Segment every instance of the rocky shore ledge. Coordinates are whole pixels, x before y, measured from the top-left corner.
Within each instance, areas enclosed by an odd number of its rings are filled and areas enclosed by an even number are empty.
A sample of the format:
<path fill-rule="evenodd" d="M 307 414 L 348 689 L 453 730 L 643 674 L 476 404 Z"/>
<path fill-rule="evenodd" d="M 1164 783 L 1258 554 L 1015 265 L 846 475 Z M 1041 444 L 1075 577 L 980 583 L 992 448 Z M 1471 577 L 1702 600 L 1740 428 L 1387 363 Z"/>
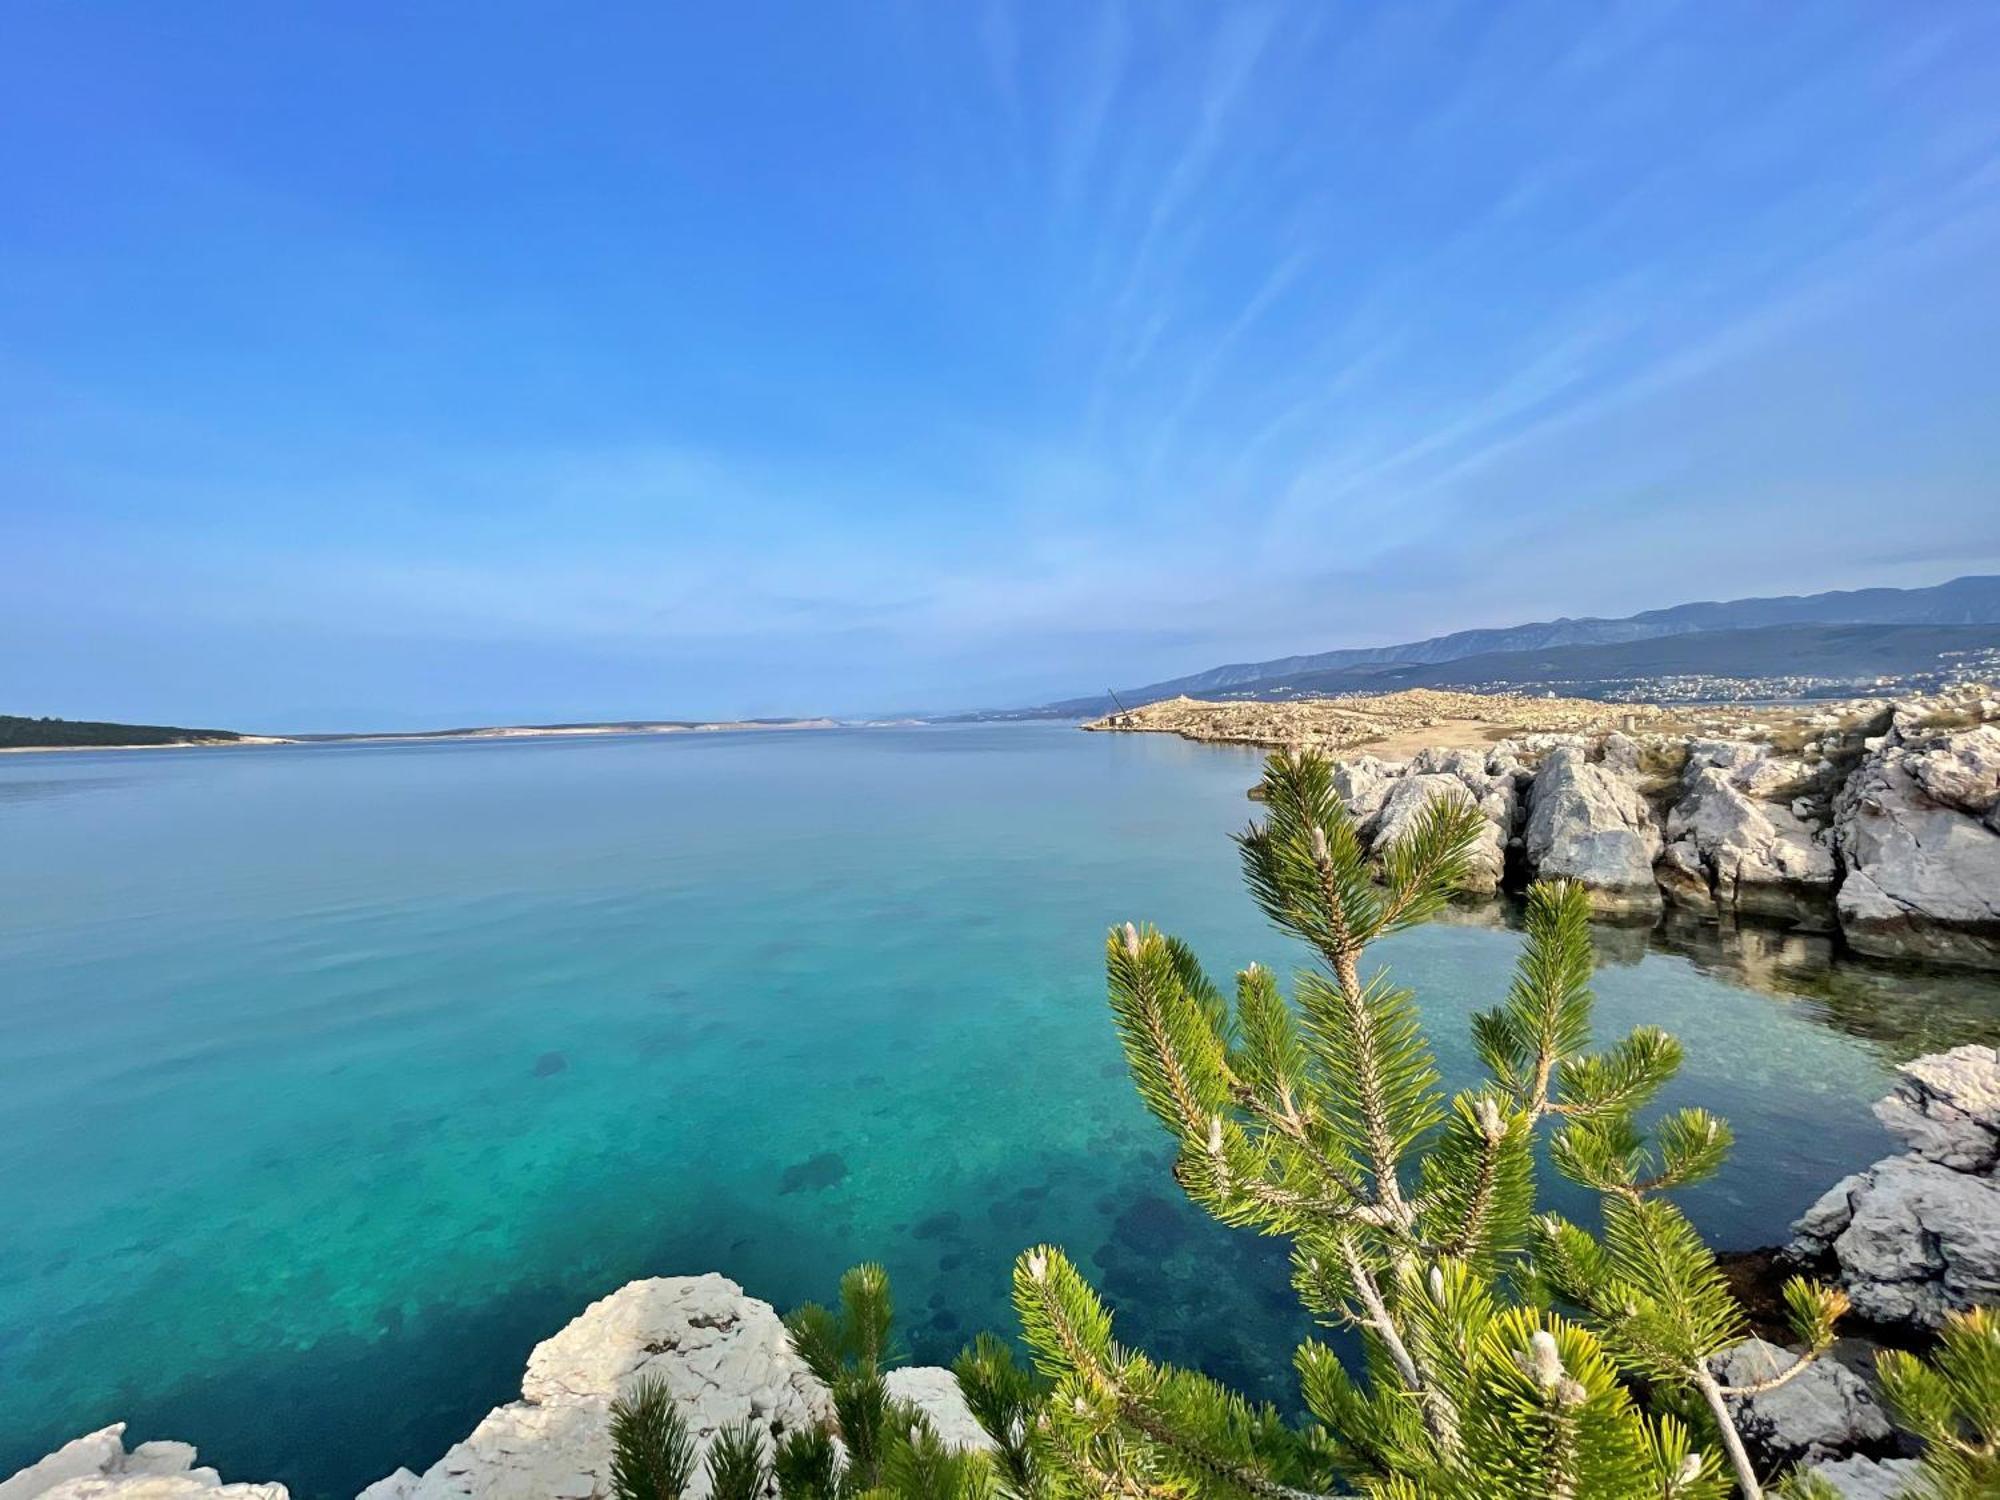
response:
<path fill-rule="evenodd" d="M 691 1435 L 704 1447 L 726 1425 L 752 1417 L 775 1433 L 832 1420 L 831 1396 L 791 1348 L 778 1312 L 719 1274 L 634 1281 L 594 1304 L 530 1354 L 518 1400 L 497 1408 L 422 1475 L 403 1468 L 362 1490 L 360 1500 L 604 1500 L 611 1494 L 608 1419 L 612 1399 L 644 1375 L 658 1374 L 674 1392 Z M 79 1438 L 0 1484 L 0 1500 L 288 1500 L 284 1485 L 222 1482 L 214 1470 L 196 1466 L 196 1449 L 182 1442 L 148 1442 L 126 1450 L 121 1422 Z M 959 1448 L 991 1446 L 963 1401 L 950 1370 L 907 1366 L 887 1375 L 890 1394 L 923 1410 L 942 1439 Z M 707 1476 L 699 1467 L 688 1500 L 705 1500 Z"/>
<path fill-rule="evenodd" d="M 364 1489 L 357 1500 L 609 1500 L 610 1483 L 609 1405 L 645 1374 L 666 1379 L 698 1444 L 706 1445 L 723 1426 L 752 1417 L 775 1434 L 832 1418 L 830 1394 L 792 1350 L 777 1312 L 719 1274 L 635 1281 L 595 1303 L 530 1355 L 518 1400 L 497 1408 L 423 1474 L 401 1469 Z M 1793 1240 L 1769 1271 L 1780 1277 L 1800 1262 L 1845 1286 L 1866 1332 L 1901 1342 L 1921 1341 L 1953 1310 L 2000 1300 L 2000 1050 L 1969 1045 L 1909 1062 L 1874 1113 L 1908 1149 L 1834 1185 L 1793 1227 Z M 1916 1461 L 1896 1432 L 1874 1382 L 1869 1339 L 1855 1335 L 1795 1381 L 1733 1402 L 1746 1439 L 1765 1463 L 1808 1463 L 1848 1500 L 1891 1500 L 1915 1473 Z M 0 1485 L 0 1500 L 289 1500 L 282 1484 L 223 1483 L 186 1443 L 153 1440 L 127 1450 L 121 1423 L 74 1440 Z M 921 1408 L 943 1440 L 958 1448 L 989 1448 L 948 1369 L 914 1366 L 888 1375 L 890 1394 Z M 1752 1336 L 1715 1361 L 1730 1385 L 1751 1384 L 1791 1366 L 1790 1352 Z M 689 1500 L 705 1500 L 706 1475 L 699 1471 Z"/>
<path fill-rule="evenodd" d="M 1873 956 L 2000 969 L 2000 702 L 1988 686 L 1893 702 L 1865 700 L 1778 710 L 1718 710 L 1692 722 L 1658 707 L 1424 692 L 1315 703 L 1204 704 L 1182 699 L 1098 721 L 1091 729 L 1159 731 L 1233 743 L 1318 747 L 1339 755 L 1336 786 L 1372 849 L 1389 847 L 1436 796 L 1468 796 L 1488 820 L 1467 890 L 1487 894 L 1550 875 L 1577 880 L 1607 916 L 1649 919 L 1670 903 L 1722 920 L 1746 918 L 1813 931 L 1838 931 L 1850 949 Z M 1407 749 L 1401 758 L 1356 749 L 1370 744 Z"/>

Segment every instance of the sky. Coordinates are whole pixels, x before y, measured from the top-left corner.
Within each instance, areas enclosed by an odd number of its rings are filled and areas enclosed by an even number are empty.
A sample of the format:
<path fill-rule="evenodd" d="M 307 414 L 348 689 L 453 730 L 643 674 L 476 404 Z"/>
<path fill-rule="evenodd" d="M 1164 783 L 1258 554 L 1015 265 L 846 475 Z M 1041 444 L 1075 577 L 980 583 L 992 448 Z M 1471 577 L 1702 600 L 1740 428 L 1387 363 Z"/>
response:
<path fill-rule="evenodd" d="M 2000 17 L 1991 0 L 1633 3 L 1029 3 L 1025 0 L 730 5 L 12 2 L 0 14 L 0 711 L 278 731 L 644 717 L 889 713 L 1031 703 L 1262 657 L 1710 598 L 1933 582 L 2000 567 Z"/>

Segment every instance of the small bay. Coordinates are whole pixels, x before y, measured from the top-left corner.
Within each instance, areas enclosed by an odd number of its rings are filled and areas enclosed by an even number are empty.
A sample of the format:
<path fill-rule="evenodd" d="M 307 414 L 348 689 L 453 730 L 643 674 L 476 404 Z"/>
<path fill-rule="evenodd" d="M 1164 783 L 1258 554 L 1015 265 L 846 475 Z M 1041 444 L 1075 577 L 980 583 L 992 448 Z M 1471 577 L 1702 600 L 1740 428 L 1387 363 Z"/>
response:
<path fill-rule="evenodd" d="M 781 1308 L 829 1293 L 844 1266 L 873 1257 L 892 1271 L 904 1339 L 920 1361 L 944 1361 L 979 1328 L 1012 1329 L 1005 1288 L 1014 1255 L 1040 1240 L 1064 1245 L 1116 1306 L 1121 1338 L 1288 1402 L 1290 1348 L 1304 1332 L 1279 1243 L 1216 1227 L 1180 1199 L 1161 1137 L 1128 1084 L 1103 999 L 1102 940 L 1113 922 L 1151 921 L 1190 940 L 1219 978 L 1255 958 L 1284 971 L 1298 961 L 1243 894 L 1228 834 L 1252 816 L 1253 752 L 1034 724 L 12 756 L 0 771 L 0 1475 L 104 1422 L 193 1441 L 226 1476 L 283 1479 L 302 1500 L 342 1500 L 398 1463 L 423 1468 L 517 1386 L 526 1351 L 592 1300 L 634 1277 L 720 1270 Z M 1868 1110 L 1901 1057 L 2000 1032 L 2000 982 L 1842 965 L 1811 944 L 1682 930 L 1603 935 L 1599 1034 L 1649 1021 L 1681 1036 L 1689 1062 L 1667 1102 L 1707 1104 L 1737 1129 L 1735 1159 L 1688 1207 L 1721 1246 L 1770 1244 L 1823 1188 L 1890 1149 Z M 1420 995 L 1449 1082 L 1473 1077 L 1465 1019 L 1503 996 L 1519 940 L 1497 905 L 1396 937 L 1374 955 Z"/>

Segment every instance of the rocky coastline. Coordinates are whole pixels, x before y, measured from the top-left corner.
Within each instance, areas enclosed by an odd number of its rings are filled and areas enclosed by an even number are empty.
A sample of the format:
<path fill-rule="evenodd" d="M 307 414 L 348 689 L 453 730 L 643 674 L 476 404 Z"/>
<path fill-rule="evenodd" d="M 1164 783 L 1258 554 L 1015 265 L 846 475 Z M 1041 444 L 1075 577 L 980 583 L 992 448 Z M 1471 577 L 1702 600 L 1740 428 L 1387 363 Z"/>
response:
<path fill-rule="evenodd" d="M 594 1303 L 529 1355 L 519 1399 L 495 1409 L 423 1473 L 402 1468 L 365 1488 L 356 1500 L 602 1500 L 612 1495 L 609 1414 L 613 1399 L 643 1377 L 659 1375 L 673 1392 L 692 1436 L 703 1448 L 726 1425 L 752 1418 L 775 1434 L 833 1420 L 832 1397 L 792 1348 L 777 1310 L 719 1274 L 634 1281 Z M 0 1500 L 289 1500 L 283 1484 L 223 1482 L 214 1469 L 198 1466 L 196 1449 L 181 1442 L 145 1442 L 127 1451 L 122 1422 L 76 1439 L 0 1484 Z M 950 1370 L 904 1366 L 886 1376 L 890 1394 L 921 1409 L 944 1442 L 956 1448 L 987 1448 L 991 1443 L 971 1416 Z M 707 1474 L 699 1469 L 685 1500 L 707 1500 Z"/>
<path fill-rule="evenodd" d="M 1669 906 L 1723 922 L 1767 923 L 1802 931 L 1837 933 L 1848 949 L 1874 957 L 1986 969 L 2000 968 L 2000 700 L 1988 686 L 1893 702 L 1862 700 L 1758 714 L 1735 709 L 1692 722 L 1655 706 L 1413 693 L 1335 703 L 1203 704 L 1179 700 L 1095 722 L 1091 729 L 1170 732 L 1199 740 L 1335 749 L 1337 788 L 1370 848 L 1388 848 L 1433 797 L 1466 796 L 1487 818 L 1466 893 L 1492 894 L 1549 876 L 1579 881 L 1604 917 L 1650 922 Z M 1385 744 L 1414 747 L 1400 758 L 1361 747 Z"/>

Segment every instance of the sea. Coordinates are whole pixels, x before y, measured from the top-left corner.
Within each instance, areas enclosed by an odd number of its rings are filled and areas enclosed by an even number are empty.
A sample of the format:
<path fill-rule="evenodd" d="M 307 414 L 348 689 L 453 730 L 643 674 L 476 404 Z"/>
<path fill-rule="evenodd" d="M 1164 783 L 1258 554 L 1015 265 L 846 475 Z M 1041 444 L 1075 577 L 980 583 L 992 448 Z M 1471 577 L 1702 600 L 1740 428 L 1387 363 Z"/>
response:
<path fill-rule="evenodd" d="M 781 1309 L 832 1296 L 842 1269 L 872 1259 L 889 1268 L 908 1356 L 943 1363 L 982 1328 L 1010 1334 L 1009 1267 L 1027 1246 L 1062 1245 L 1113 1306 L 1118 1338 L 1293 1409 L 1292 1348 L 1312 1330 L 1289 1288 L 1285 1244 L 1214 1224 L 1180 1196 L 1165 1139 L 1131 1088 L 1104 999 L 1103 944 L 1112 924 L 1149 921 L 1188 940 L 1218 977 L 1257 960 L 1284 973 L 1306 960 L 1244 893 L 1231 835 L 1254 816 L 1255 752 L 1043 723 L 0 755 L 0 1476 L 103 1424 L 194 1442 L 228 1480 L 283 1480 L 301 1500 L 342 1500 L 399 1465 L 423 1469 L 517 1389 L 527 1352 L 595 1299 L 636 1277 L 720 1271 Z M 1685 1204 L 1718 1246 L 1766 1246 L 1828 1185 L 1893 1149 L 1868 1107 L 1915 1052 L 2000 1035 L 2000 982 L 1855 964 L 1823 941 L 1682 926 L 1603 932 L 1596 1022 L 1607 1039 L 1643 1021 L 1678 1033 L 1688 1062 L 1663 1105 L 1702 1104 L 1730 1119 L 1739 1141 L 1730 1165 Z M 1370 957 L 1417 993 L 1448 1083 L 1475 1079 L 1467 1018 L 1503 998 L 1521 938 L 1511 909 L 1488 902 L 1381 943 Z"/>

